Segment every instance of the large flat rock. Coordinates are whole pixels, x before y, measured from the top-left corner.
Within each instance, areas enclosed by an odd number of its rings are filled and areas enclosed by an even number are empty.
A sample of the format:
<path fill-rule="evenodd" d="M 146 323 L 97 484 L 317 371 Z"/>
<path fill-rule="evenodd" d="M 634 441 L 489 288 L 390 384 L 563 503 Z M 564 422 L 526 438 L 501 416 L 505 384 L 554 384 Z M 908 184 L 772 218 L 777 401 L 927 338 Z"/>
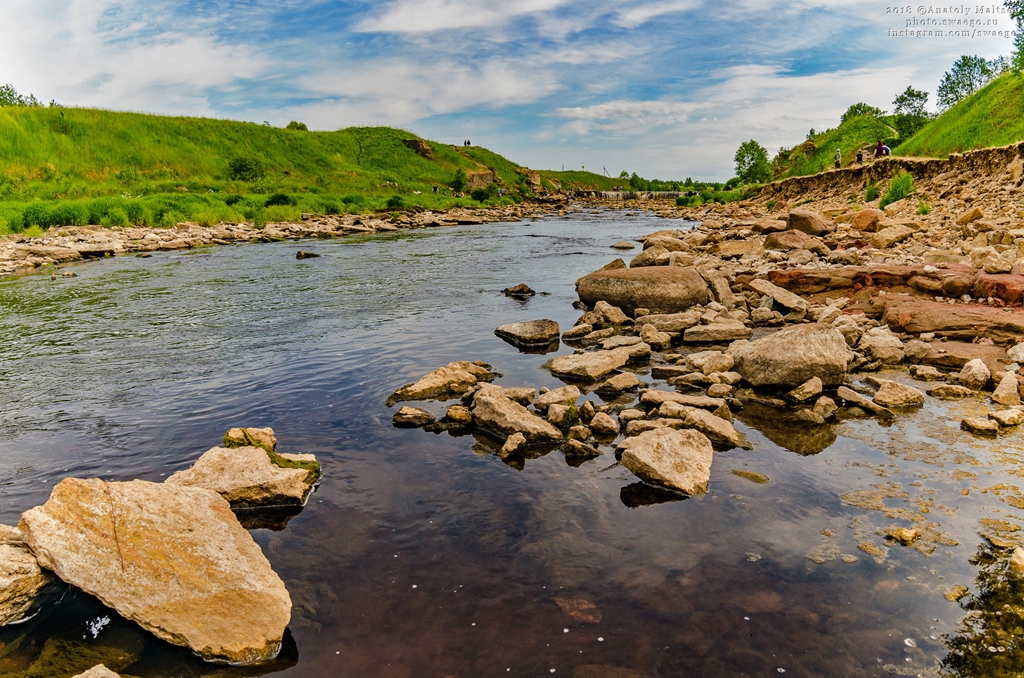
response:
<path fill-rule="evenodd" d="M 550 369 L 556 376 L 584 380 L 594 381 L 627 364 L 632 356 L 632 347 L 621 347 L 613 350 L 589 352 L 558 357 L 550 362 Z"/>
<path fill-rule="evenodd" d="M 746 381 L 755 386 L 780 386 L 797 387 L 813 377 L 818 377 L 826 385 L 842 384 L 848 371 L 848 365 L 853 356 L 843 336 L 837 329 L 821 324 L 813 323 L 789 327 L 740 347 L 733 352 L 735 363 L 734 370 L 743 376 Z"/>
<path fill-rule="evenodd" d="M 226 500 L 212 490 L 142 481 L 112 482 L 68 478 L 57 485 L 45 505 L 24 512 L 20 526 L 40 564 L 168 642 L 188 647 L 207 660 L 253 665 L 277 656 L 292 610 L 288 591 L 248 532 L 239 523 Z"/>
<path fill-rule="evenodd" d="M 970 341 L 978 336 L 989 337 L 998 343 L 1015 344 L 1024 340 L 1024 310 L 962 304 L 951 304 L 898 295 L 885 301 L 883 320 L 891 327 L 910 334 L 933 333 L 940 337 Z"/>
<path fill-rule="evenodd" d="M 602 300 L 631 314 L 637 308 L 645 308 L 655 314 L 672 314 L 681 312 L 696 304 L 705 304 L 709 299 L 708 285 L 696 270 L 677 266 L 649 266 L 640 268 L 605 270 L 596 271 L 575 281 L 577 292 L 583 303 L 592 306 Z"/>
<path fill-rule="evenodd" d="M 226 499 L 233 508 L 247 508 L 277 506 L 302 506 L 320 477 L 319 466 L 314 455 L 277 453 L 253 446 L 231 448 L 215 447 L 203 454 L 191 468 L 177 472 L 166 480 L 167 484 L 206 488 L 216 492 Z"/>
<path fill-rule="evenodd" d="M 543 319 L 505 324 L 495 329 L 495 334 L 504 340 L 518 347 L 525 347 L 529 348 L 546 347 L 553 343 L 558 343 L 560 335 L 560 328 L 558 323 L 552 320 Z"/>
<path fill-rule="evenodd" d="M 663 427 L 647 431 L 623 441 L 618 447 L 623 450 L 621 464 L 645 482 L 692 495 L 702 494 L 707 492 L 714 452 L 711 442 L 705 435 L 693 430 L 679 430 Z"/>
<path fill-rule="evenodd" d="M 474 395 L 472 413 L 475 426 L 500 438 L 507 438 L 517 433 L 522 434 L 527 443 L 534 444 L 558 442 L 564 439 L 562 433 L 550 423 L 532 413 L 524 406 L 505 397 L 501 389 L 493 387 L 485 387 Z"/>
<path fill-rule="evenodd" d="M 435 399 L 449 399 L 461 396 L 481 382 L 491 382 L 496 376 L 485 363 L 462 361 L 456 361 L 431 372 L 412 384 L 404 386 L 393 393 L 388 399 L 388 406 L 403 401 Z"/>

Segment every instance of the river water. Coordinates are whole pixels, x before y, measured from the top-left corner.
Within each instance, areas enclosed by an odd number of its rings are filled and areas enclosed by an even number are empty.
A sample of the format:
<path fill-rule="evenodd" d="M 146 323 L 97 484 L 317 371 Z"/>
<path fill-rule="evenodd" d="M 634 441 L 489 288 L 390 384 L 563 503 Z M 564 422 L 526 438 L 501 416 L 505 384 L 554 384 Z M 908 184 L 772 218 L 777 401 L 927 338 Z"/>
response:
<path fill-rule="evenodd" d="M 78 277 L 53 280 L 45 273 L 0 281 L 0 522 L 13 523 L 65 476 L 159 480 L 189 465 L 233 426 L 273 426 L 282 451 L 316 453 L 326 475 L 305 509 L 283 526 L 251 532 L 292 593 L 294 611 L 285 650 L 273 665 L 243 669 L 210 665 L 156 639 L 80 591 L 61 589 L 38 618 L 0 630 L 0 675 L 69 676 L 100 662 L 126 675 L 145 677 L 224 676 L 381 677 L 574 676 L 578 678 L 935 675 L 942 662 L 948 675 L 1013 675 L 1024 663 L 1013 636 L 1024 588 L 1002 570 L 1005 557 L 977 533 L 991 520 L 1020 521 L 1016 466 L 1024 456 L 1015 435 L 991 445 L 958 431 L 959 414 L 980 404 L 936 405 L 891 427 L 867 418 L 816 428 L 753 408 L 737 417 L 755 449 L 716 452 L 708 495 L 673 502 L 648 492 L 615 462 L 611 446 L 598 459 L 572 467 L 560 451 L 506 465 L 488 440 L 393 428 L 384 401 L 393 390 L 452 360 L 485 360 L 501 373 L 500 386 L 561 386 L 542 366 L 552 356 L 521 353 L 492 334 L 499 323 L 540 318 L 573 324 L 574 279 L 613 260 L 612 242 L 686 224 L 642 214 L 585 211 L 533 221 L 324 241 L 232 246 L 106 260 L 74 267 Z M 885 527 L 915 525 L 928 536 L 915 549 L 883 539 Z M 500 289 L 523 281 L 543 293 L 524 303 L 505 298 Z M 957 583 L 972 591 L 959 605 L 943 596 Z M 732 471 L 755 471 L 771 479 L 758 484 Z M 297 262 L 299 248 L 323 255 Z M 440 416 L 444 403 L 424 405 Z"/>

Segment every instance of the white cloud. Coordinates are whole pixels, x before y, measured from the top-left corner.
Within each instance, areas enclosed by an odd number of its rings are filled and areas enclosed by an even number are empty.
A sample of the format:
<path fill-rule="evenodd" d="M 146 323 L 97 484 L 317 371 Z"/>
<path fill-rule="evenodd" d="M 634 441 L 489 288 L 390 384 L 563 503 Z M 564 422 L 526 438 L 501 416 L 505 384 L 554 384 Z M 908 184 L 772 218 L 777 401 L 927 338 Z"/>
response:
<path fill-rule="evenodd" d="M 617 100 L 586 107 L 556 109 L 556 114 L 564 118 L 572 119 L 571 127 L 577 134 L 585 135 L 594 130 L 641 133 L 647 132 L 651 127 L 683 123 L 689 119 L 692 113 L 703 108 L 706 104 L 665 101 L 636 101 Z"/>
<path fill-rule="evenodd" d="M 356 31 L 399 33 L 426 33 L 444 30 L 489 27 L 505 24 L 512 18 L 551 11 L 567 4 L 570 0 L 518 0 L 514 2 L 506 2 L 499 0 L 395 0 L 385 5 L 379 13 L 360 22 L 356 27 Z"/>
<path fill-rule="evenodd" d="M 703 5 L 702 0 L 665 0 L 658 2 L 642 2 L 630 7 L 619 9 L 614 23 L 627 28 L 635 28 L 655 18 L 668 14 L 690 11 Z"/>

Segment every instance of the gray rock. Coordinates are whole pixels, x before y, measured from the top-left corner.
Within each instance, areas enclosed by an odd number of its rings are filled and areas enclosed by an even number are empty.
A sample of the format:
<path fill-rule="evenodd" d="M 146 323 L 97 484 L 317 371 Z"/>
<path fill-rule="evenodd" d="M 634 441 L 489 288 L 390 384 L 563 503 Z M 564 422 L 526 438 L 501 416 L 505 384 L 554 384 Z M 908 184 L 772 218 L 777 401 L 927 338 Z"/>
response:
<path fill-rule="evenodd" d="M 698 272 L 692 269 L 675 266 L 652 267 L 596 271 L 577 280 L 576 287 L 580 299 L 589 306 L 603 300 L 619 308 L 630 314 L 637 308 L 645 308 L 656 314 L 669 314 L 681 312 L 696 304 L 707 303 L 709 295 L 708 286 Z"/>
<path fill-rule="evenodd" d="M 517 432 L 523 434 L 527 442 L 532 443 L 556 442 L 563 439 L 561 432 L 551 424 L 532 413 L 523 406 L 505 397 L 496 389 L 484 388 L 474 396 L 472 409 L 474 424 L 477 428 L 502 438 L 506 438 Z"/>
<path fill-rule="evenodd" d="M 966 363 L 962 369 L 959 378 L 959 383 L 964 386 L 976 390 L 980 390 L 987 386 L 992 374 L 982 359 L 976 358 Z"/>
<path fill-rule="evenodd" d="M 755 386 L 797 386 L 814 377 L 818 377 L 824 385 L 835 385 L 843 383 L 847 374 L 848 365 L 853 355 L 842 334 L 834 328 L 819 324 L 807 324 L 788 328 L 730 350 L 736 362 L 735 370 L 749 383 Z"/>
<path fill-rule="evenodd" d="M 552 320 L 543 319 L 505 324 L 495 329 L 496 335 L 514 345 L 524 347 L 543 347 L 558 342 L 560 334 L 559 324 Z"/>
<path fill-rule="evenodd" d="M 621 460 L 622 465 L 646 482 L 692 495 L 704 494 L 707 490 L 714 453 L 711 441 L 698 431 L 658 428 L 624 440 L 619 447 L 623 450 Z"/>

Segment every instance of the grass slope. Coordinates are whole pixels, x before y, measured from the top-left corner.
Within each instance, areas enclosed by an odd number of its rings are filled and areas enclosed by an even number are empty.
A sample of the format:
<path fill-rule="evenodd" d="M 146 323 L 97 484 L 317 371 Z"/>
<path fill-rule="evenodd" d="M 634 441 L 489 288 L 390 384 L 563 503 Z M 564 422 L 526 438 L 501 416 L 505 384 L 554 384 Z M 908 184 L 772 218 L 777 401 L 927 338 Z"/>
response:
<path fill-rule="evenodd" d="M 842 150 L 844 166 L 854 162 L 857 151 L 869 146 L 873 148 L 879 139 L 891 140 L 895 132 L 885 119 L 871 116 L 855 116 L 837 127 L 816 135 L 811 139 L 782 154 L 776 167 L 782 177 L 804 176 L 818 173 L 832 167 L 834 162 L 834 154 L 837 147 Z"/>
<path fill-rule="evenodd" d="M 944 157 L 951 153 L 983 148 L 1008 145 L 1024 139 L 1024 76 L 1008 74 L 998 78 L 979 91 L 949 109 L 895 149 L 896 154 L 905 156 Z"/>
<path fill-rule="evenodd" d="M 492 169 L 510 193 L 517 195 L 528 191 L 520 166 L 485 149 L 456 147 L 430 142 L 433 158 L 424 158 L 402 142 L 419 136 L 392 128 L 350 128 L 329 133 L 289 130 L 236 121 L 160 116 L 89 109 L 0 107 L 0 232 L 86 220 L 119 225 L 126 222 L 162 224 L 185 218 L 213 221 L 264 218 L 268 220 L 296 218 L 300 212 L 362 211 L 401 204 L 440 207 L 478 202 L 433 195 L 433 185 L 448 186 L 459 169 L 468 174 Z M 237 158 L 255 160 L 263 169 L 262 175 L 243 182 L 232 178 L 228 163 Z M 268 194 L 287 193 L 285 204 L 266 207 Z"/>

